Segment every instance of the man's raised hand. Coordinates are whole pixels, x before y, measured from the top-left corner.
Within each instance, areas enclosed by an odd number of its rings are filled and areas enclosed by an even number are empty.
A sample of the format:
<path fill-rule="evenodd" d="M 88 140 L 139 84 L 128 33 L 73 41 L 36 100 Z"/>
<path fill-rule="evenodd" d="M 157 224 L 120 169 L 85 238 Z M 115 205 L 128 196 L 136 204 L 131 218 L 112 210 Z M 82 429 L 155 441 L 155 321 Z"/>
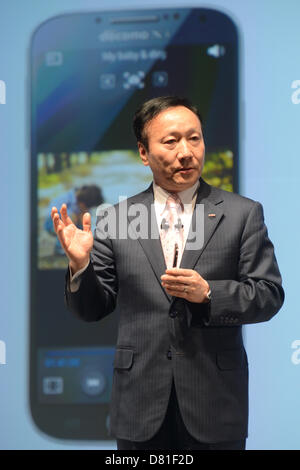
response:
<path fill-rule="evenodd" d="M 60 219 L 57 207 L 53 207 L 51 213 L 54 229 L 60 242 L 62 247 L 66 254 L 69 260 L 69 264 L 73 274 L 86 265 L 89 260 L 89 255 L 93 245 L 93 236 L 91 230 L 91 215 L 87 212 L 84 214 L 82 220 L 83 230 L 77 228 L 68 215 L 66 204 L 62 204 L 60 211 L 61 217 Z"/>

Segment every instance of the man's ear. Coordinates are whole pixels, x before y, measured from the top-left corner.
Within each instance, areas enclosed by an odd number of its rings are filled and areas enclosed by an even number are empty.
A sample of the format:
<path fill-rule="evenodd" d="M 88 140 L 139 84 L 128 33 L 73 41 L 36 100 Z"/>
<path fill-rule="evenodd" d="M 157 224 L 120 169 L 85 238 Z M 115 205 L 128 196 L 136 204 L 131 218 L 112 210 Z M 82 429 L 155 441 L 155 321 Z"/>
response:
<path fill-rule="evenodd" d="M 140 157 L 142 161 L 145 166 L 149 166 L 148 156 L 148 152 L 145 147 L 143 143 L 139 142 L 138 143 L 138 149 Z"/>

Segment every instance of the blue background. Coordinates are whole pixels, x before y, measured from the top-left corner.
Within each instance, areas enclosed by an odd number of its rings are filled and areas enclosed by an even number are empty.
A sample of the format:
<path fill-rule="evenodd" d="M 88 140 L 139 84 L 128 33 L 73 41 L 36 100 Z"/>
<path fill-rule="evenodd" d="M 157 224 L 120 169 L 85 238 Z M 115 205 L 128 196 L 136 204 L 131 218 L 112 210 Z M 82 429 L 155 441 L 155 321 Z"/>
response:
<path fill-rule="evenodd" d="M 194 2 L 152 0 L 144 3 L 143 8 L 195 6 L 216 8 L 228 14 L 237 24 L 240 34 L 241 114 L 240 193 L 263 203 L 266 221 L 283 277 L 286 301 L 279 314 L 269 322 L 245 327 L 245 343 L 249 361 L 250 383 L 250 417 L 247 449 L 299 449 L 299 387 L 300 364 L 292 363 L 292 342 L 300 338 L 299 301 L 299 211 L 298 192 L 300 164 L 299 151 L 300 104 L 292 103 L 292 81 L 300 79 L 299 50 L 300 31 L 299 26 L 300 4 L 297 0 L 252 0 L 248 2 L 237 0 Z M 1 206 L 0 255 L 0 339 L 6 343 L 6 365 L 0 365 L 0 449 L 34 449 L 115 448 L 115 442 L 76 442 L 56 440 L 41 433 L 34 425 L 30 415 L 28 389 L 28 364 L 29 286 L 28 279 L 30 223 L 29 216 L 29 114 L 27 84 L 29 45 L 32 32 L 42 22 L 55 15 L 67 12 L 140 7 L 140 0 L 53 0 L 47 3 L 41 0 L 0 0 L 0 79 L 6 82 L 6 105 L 0 104 L 0 201 Z"/>

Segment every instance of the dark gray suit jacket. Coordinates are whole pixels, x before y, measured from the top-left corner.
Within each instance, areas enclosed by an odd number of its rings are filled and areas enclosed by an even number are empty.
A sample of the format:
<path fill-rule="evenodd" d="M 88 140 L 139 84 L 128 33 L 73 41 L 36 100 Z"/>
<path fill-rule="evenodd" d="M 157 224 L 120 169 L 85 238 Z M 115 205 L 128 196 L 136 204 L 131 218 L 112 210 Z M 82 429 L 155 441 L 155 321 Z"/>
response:
<path fill-rule="evenodd" d="M 242 337 L 242 325 L 266 321 L 275 315 L 282 305 L 284 298 L 280 274 L 264 221 L 262 206 L 257 202 L 210 186 L 201 179 L 196 204 L 204 204 L 204 246 L 198 250 L 185 250 L 180 267 L 196 270 L 208 281 L 212 292 L 210 304 L 197 304 L 169 296 L 161 286 L 160 277 L 165 272 L 165 263 L 156 225 L 154 239 L 100 239 L 96 229 L 90 265 L 82 276 L 79 292 L 70 293 L 67 280 L 65 293 L 67 304 L 74 314 L 86 321 L 98 321 L 118 307 L 120 314 L 111 401 L 111 427 L 114 437 L 137 441 L 149 440 L 158 430 L 166 412 L 173 377 L 184 423 L 191 434 L 201 442 L 212 442 L 238 440 L 247 436 L 248 416 L 248 365 Z M 128 207 L 143 203 L 149 208 L 153 202 L 152 184 L 147 190 L 127 200 Z M 195 228 L 197 205 L 191 222 Z M 122 203 L 115 207 L 118 214 Z"/>

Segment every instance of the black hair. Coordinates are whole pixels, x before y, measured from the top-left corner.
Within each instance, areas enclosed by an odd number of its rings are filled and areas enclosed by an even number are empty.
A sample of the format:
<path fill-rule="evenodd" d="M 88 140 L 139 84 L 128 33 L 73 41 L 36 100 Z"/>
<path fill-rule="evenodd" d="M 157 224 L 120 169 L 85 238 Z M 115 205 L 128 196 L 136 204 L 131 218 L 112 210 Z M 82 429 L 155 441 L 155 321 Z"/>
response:
<path fill-rule="evenodd" d="M 104 202 L 104 201 L 101 189 L 96 185 L 85 185 L 79 188 L 78 188 L 76 192 L 77 200 L 79 203 L 83 203 L 88 208 L 96 207 Z"/>
<path fill-rule="evenodd" d="M 174 96 L 164 96 L 151 99 L 145 102 L 139 107 L 135 113 L 133 121 L 133 128 L 135 136 L 138 142 L 142 143 L 148 151 L 148 138 L 145 129 L 146 124 L 148 123 L 161 112 L 166 110 L 171 107 L 183 106 L 189 109 L 196 114 L 199 119 L 202 127 L 202 118 L 199 112 L 197 107 L 192 104 L 188 99 L 184 97 Z"/>

